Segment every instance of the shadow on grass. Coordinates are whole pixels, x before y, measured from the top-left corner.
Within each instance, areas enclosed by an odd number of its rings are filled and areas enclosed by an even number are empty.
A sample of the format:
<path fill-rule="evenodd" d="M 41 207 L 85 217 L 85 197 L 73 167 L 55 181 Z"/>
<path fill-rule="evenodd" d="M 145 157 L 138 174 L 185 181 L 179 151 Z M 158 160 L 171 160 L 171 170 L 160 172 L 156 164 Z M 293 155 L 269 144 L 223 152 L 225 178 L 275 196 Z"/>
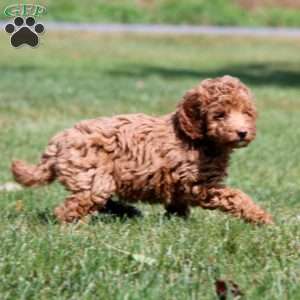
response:
<path fill-rule="evenodd" d="M 298 87 L 300 82 L 300 67 L 292 64 L 276 63 L 255 63 L 251 64 L 241 64 L 225 66 L 219 69 L 214 69 L 212 70 L 199 68 L 199 70 L 171 67 L 144 65 L 136 65 L 128 66 L 124 69 L 113 70 L 108 73 L 114 76 L 124 76 L 135 77 L 141 79 L 155 75 L 163 77 L 167 79 L 184 78 L 195 78 L 199 79 L 204 78 L 211 78 L 221 76 L 228 74 L 239 78 L 247 84 L 260 86 L 261 85 L 271 85 L 283 87 Z"/>
<path fill-rule="evenodd" d="M 11 65 L 3 64 L 1 65 L 1 69 L 2 73 L 6 74 L 15 73 L 19 74 L 20 73 L 29 73 L 38 71 L 43 69 L 40 67 L 35 65 L 27 64 L 23 63 L 25 64 Z"/>
<path fill-rule="evenodd" d="M 52 210 L 48 209 L 44 211 L 38 211 L 36 216 L 40 223 L 45 224 L 58 224 L 58 222 Z"/>
<path fill-rule="evenodd" d="M 140 218 L 143 217 L 142 212 L 135 207 L 119 201 L 109 200 L 104 210 L 99 211 L 99 214 L 92 217 L 92 225 L 100 221 L 107 223 L 113 222 L 117 219 L 122 221 L 126 221 L 128 219 Z M 57 224 L 59 223 L 53 213 L 49 208 L 44 211 L 38 211 L 36 215 L 40 223 L 45 224 Z"/>

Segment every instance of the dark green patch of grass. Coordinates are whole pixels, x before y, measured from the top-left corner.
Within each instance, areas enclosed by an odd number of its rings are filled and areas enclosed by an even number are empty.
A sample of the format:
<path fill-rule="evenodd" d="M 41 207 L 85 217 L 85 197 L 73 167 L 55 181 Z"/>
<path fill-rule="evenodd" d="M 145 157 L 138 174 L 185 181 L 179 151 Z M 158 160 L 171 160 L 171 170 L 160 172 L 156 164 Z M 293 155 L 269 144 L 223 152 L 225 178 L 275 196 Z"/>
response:
<path fill-rule="evenodd" d="M 300 299 L 299 219 L 300 181 L 299 177 L 300 105 L 299 99 L 300 61 L 298 41 L 284 40 L 227 39 L 186 37 L 178 38 L 164 37 L 70 33 L 48 34 L 43 38 L 43 44 L 35 50 L 25 48 L 17 50 L 11 48 L 5 34 L 1 35 L 0 80 L 0 183 L 11 181 L 9 166 L 12 158 L 20 158 L 35 162 L 52 134 L 69 126 L 82 119 L 119 113 L 143 112 L 151 114 L 162 114 L 172 111 L 183 93 L 203 78 L 228 74 L 239 76 L 255 93 L 260 114 L 258 138 L 249 148 L 237 151 L 232 160 L 228 184 L 243 189 L 274 215 L 276 225 L 269 227 L 254 227 L 220 213 L 195 209 L 187 221 L 175 218 L 167 221 L 163 216 L 163 208 L 139 205 L 144 214 L 143 219 L 123 220 L 102 216 L 88 224 L 62 227 L 56 224 L 51 209 L 67 195 L 60 185 L 55 185 L 39 189 L 8 193 L 0 192 L 0 273 L 0 299 L 215 299 L 214 282 L 217 277 L 236 282 L 248 299 Z"/>
<path fill-rule="evenodd" d="M 84 3 L 77 0 L 70 1 L 48 1 L 49 11 L 49 18 L 60 20 L 106 22 L 137 23 L 161 23 L 184 24 L 226 25 L 269 26 L 300 26 L 300 11 L 289 9 L 281 7 L 263 8 L 253 11 L 248 11 L 237 5 L 236 1 L 227 1 L 219 0 L 209 1 L 189 0 L 185 1 L 177 0 L 168 0 L 150 1 L 142 1 L 119 0 L 109 1 L 105 0 L 97 1 L 93 0 L 88 3 Z"/>
<path fill-rule="evenodd" d="M 79 22 L 98 22 L 139 23 L 160 23 L 183 24 L 225 25 L 262 26 L 300 26 L 300 11 L 285 7 L 268 7 L 262 6 L 255 10 L 248 10 L 237 4 L 236 0 L 216 0 L 212 1 L 208 0 L 138 0 L 134 1 L 130 0 L 90 0 L 86 2 L 78 0 L 61 0 L 59 1 L 50 0 L 46 1 L 40 1 L 39 4 L 47 5 L 48 11 L 46 18 L 53 20 Z M 15 4 L 15 1 L 10 0 L 7 4 Z M 22 2 L 29 3 L 27 0 Z"/>

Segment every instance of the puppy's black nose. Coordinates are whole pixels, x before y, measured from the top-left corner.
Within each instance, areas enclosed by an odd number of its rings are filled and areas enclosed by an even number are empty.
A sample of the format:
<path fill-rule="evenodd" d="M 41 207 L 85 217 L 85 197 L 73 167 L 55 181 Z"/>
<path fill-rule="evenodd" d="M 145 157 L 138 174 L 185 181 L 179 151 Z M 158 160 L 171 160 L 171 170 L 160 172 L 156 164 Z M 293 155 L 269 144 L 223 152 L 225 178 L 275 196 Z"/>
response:
<path fill-rule="evenodd" d="M 247 131 L 239 131 L 237 132 L 240 139 L 244 139 L 247 135 Z"/>

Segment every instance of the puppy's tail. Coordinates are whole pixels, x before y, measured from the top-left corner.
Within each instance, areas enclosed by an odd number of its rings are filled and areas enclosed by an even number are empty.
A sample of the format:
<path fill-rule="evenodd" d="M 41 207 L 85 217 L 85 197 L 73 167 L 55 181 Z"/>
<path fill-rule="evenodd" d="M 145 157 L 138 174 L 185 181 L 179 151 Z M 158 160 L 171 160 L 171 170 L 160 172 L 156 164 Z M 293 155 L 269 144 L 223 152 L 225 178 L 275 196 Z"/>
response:
<path fill-rule="evenodd" d="M 11 167 L 11 171 L 16 181 L 22 185 L 28 187 L 35 187 L 43 185 L 48 184 L 55 180 L 56 176 L 55 168 L 57 151 L 57 143 L 50 143 L 47 148 L 43 155 L 39 164 L 35 165 L 30 165 L 23 161 L 17 160 L 13 161 Z"/>
<path fill-rule="evenodd" d="M 43 160 L 37 165 L 30 165 L 23 161 L 17 160 L 12 162 L 11 169 L 12 173 L 16 181 L 22 185 L 27 187 L 44 185 L 50 183 L 56 178 L 54 170 L 52 160 Z"/>

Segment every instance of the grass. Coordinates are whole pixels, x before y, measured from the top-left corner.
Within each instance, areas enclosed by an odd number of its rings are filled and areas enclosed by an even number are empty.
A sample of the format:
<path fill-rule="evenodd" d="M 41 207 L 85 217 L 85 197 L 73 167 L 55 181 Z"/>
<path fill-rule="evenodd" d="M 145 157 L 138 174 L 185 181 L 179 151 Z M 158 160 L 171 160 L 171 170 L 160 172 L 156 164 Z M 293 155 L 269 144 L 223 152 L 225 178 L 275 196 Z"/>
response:
<path fill-rule="evenodd" d="M 9 165 L 13 157 L 35 162 L 51 135 L 85 118 L 122 113 L 144 112 L 151 114 L 161 114 L 172 111 L 183 92 L 202 79 L 228 73 L 242 78 L 254 91 L 260 113 L 258 138 L 249 148 L 236 151 L 232 159 L 228 184 L 243 189 L 274 215 L 276 225 L 271 227 L 254 227 L 220 213 L 195 209 L 187 221 L 175 218 L 169 220 L 163 219 L 163 209 L 158 206 L 138 205 L 144 214 L 144 219 L 122 220 L 102 216 L 88 224 L 62 227 L 56 224 L 52 216 L 52 208 L 65 197 L 66 193 L 60 185 L 14 192 L 0 192 L 0 273 L 0 299 L 192 299 L 215 299 L 214 283 L 216 279 L 231 280 L 238 284 L 247 299 L 300 299 L 300 254 L 300 208 L 299 143 L 300 137 L 299 40 L 287 40 L 193 37 L 167 37 L 70 33 L 47 33 L 40 48 L 35 50 L 24 48 L 16 50 L 10 47 L 6 35 L 0 33 L 0 154 L 0 184 L 11 180 Z"/>
<path fill-rule="evenodd" d="M 216 0 L 212 1 L 208 0 L 134 0 L 89 0 L 88 3 L 80 0 L 38 1 L 49 9 L 46 18 L 52 20 L 80 22 L 108 22 L 131 23 L 156 23 L 222 25 L 264 26 L 300 26 L 300 13 L 299 9 L 293 9 L 283 4 L 278 3 L 268 7 L 260 4 L 255 10 L 250 10 L 238 4 L 239 0 Z M 9 0 L 6 5 L 17 3 L 13 0 Z M 32 3 L 29 1 L 23 0 L 22 3 Z"/>

